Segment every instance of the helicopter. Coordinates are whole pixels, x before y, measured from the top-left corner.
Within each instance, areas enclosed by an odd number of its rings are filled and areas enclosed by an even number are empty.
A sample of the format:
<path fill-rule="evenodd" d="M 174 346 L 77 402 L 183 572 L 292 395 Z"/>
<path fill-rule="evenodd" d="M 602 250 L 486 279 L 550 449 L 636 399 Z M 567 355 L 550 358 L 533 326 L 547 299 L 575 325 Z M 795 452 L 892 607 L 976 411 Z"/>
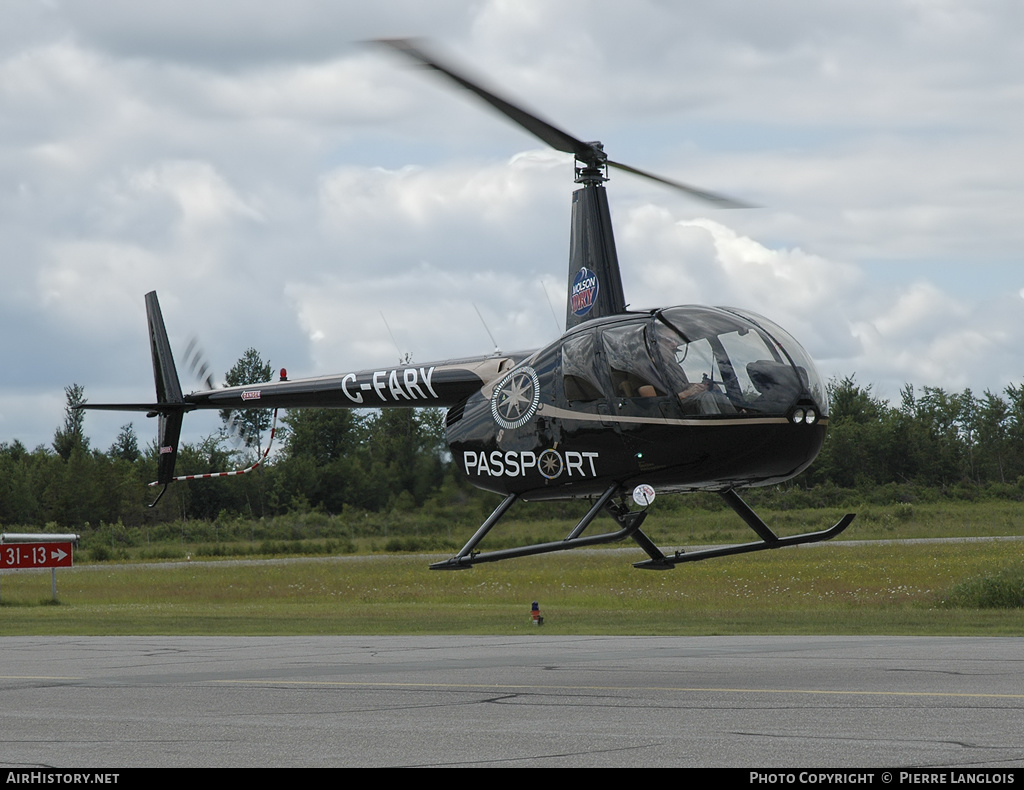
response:
<path fill-rule="evenodd" d="M 158 418 L 158 499 L 176 479 L 175 466 L 184 414 L 199 409 L 397 408 L 446 407 L 446 439 L 453 461 L 474 486 L 502 495 L 503 499 L 458 554 L 429 566 L 436 570 L 459 570 L 486 563 L 632 539 L 649 557 L 633 567 L 663 571 L 682 563 L 829 540 L 843 532 L 856 516 L 848 513 L 829 529 L 780 538 L 741 498 L 737 489 L 777 484 L 795 476 L 810 465 L 822 447 L 829 422 L 826 389 L 809 355 L 789 333 L 760 314 L 736 308 L 686 305 L 644 310 L 628 310 L 620 274 L 605 184 L 611 168 L 649 179 L 720 208 L 747 208 L 743 202 L 610 160 L 600 142 L 584 142 L 488 89 L 411 38 L 375 41 L 467 90 L 554 149 L 575 156 L 572 202 L 565 332 L 556 340 L 537 350 L 376 368 L 311 378 L 290 379 L 282 368 L 279 381 L 183 393 L 156 292 L 145 295 L 157 401 L 131 404 L 83 404 L 82 408 L 136 411 Z M 666 554 L 640 529 L 657 494 L 707 491 L 717 493 L 758 537 L 749 543 Z M 587 499 L 591 507 L 563 540 L 478 552 L 484 538 L 517 501 Z M 583 534 L 603 511 L 618 527 L 598 534 Z"/>

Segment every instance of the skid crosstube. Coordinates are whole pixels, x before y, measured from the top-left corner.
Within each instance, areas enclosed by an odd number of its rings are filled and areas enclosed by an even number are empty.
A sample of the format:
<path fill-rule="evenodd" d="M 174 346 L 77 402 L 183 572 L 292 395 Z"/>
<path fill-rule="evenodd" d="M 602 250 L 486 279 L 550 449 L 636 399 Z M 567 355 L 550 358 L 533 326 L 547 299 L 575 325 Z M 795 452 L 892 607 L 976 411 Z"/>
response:
<path fill-rule="evenodd" d="M 515 494 L 510 494 L 503 500 L 458 554 L 448 560 L 431 564 L 430 568 L 434 570 L 462 570 L 481 563 L 554 552 L 615 542 L 631 537 L 650 555 L 652 562 L 665 557 L 639 528 L 647 515 L 645 511 L 631 512 L 623 505 L 616 505 L 610 501 L 620 487 L 616 484 L 610 486 L 594 503 L 588 512 L 564 540 L 474 554 L 476 546 L 519 497 Z M 606 510 L 620 526 L 620 530 L 587 537 L 581 535 L 602 509 Z"/>
<path fill-rule="evenodd" d="M 844 531 L 855 518 L 855 514 L 847 514 L 836 524 L 827 530 L 779 538 L 733 490 L 718 492 L 730 506 L 761 539 L 756 542 L 690 552 L 677 552 L 668 557 L 639 529 L 647 514 L 646 510 L 631 513 L 625 505 L 611 502 L 620 487 L 614 483 L 597 499 L 583 518 L 564 540 L 480 553 L 475 552 L 476 547 L 518 499 L 518 494 L 509 494 L 494 510 L 459 553 L 447 560 L 431 564 L 432 570 L 464 570 L 476 564 L 605 544 L 632 538 L 651 558 L 634 564 L 635 568 L 651 570 L 668 570 L 681 563 L 829 540 Z M 606 510 L 619 525 L 619 530 L 586 537 L 581 535 L 602 510 Z"/>

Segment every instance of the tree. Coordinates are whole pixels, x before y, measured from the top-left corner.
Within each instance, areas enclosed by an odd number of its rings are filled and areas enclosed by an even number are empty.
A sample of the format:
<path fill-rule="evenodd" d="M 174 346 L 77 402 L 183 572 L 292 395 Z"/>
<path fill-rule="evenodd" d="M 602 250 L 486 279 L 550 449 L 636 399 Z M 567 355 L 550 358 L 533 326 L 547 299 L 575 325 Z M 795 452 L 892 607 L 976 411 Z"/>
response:
<path fill-rule="evenodd" d="M 305 457 L 314 460 L 318 466 L 325 466 L 354 452 L 362 440 L 362 416 L 351 410 L 345 409 L 307 408 L 289 411 L 283 421 L 288 427 L 286 451 L 288 458 Z"/>
<path fill-rule="evenodd" d="M 33 459 L 20 441 L 15 440 L 12 444 L 0 443 L 0 524 L 31 524 L 37 514 L 38 506 L 32 484 L 32 471 Z M 39 452 L 40 456 L 47 457 L 45 453 Z"/>
<path fill-rule="evenodd" d="M 134 429 L 133 423 L 128 423 L 122 427 L 115 441 L 108 450 L 108 453 L 111 457 L 121 459 L 133 463 L 141 457 L 137 436 Z"/>
<path fill-rule="evenodd" d="M 977 426 L 975 433 L 980 458 L 978 463 L 980 474 L 988 481 L 1007 482 L 1007 465 L 1012 459 L 1012 451 L 1009 430 L 1011 413 L 1009 405 L 1000 397 L 987 390 L 975 413 Z"/>
<path fill-rule="evenodd" d="M 916 397 L 910 384 L 904 390 L 902 410 L 913 419 L 917 429 L 917 446 L 919 462 L 918 476 L 920 481 L 927 485 L 945 487 L 970 476 L 967 460 L 968 443 L 971 438 L 965 429 L 968 419 L 968 405 L 974 402 L 969 389 L 962 394 L 950 394 L 941 388 L 925 386 L 922 395 Z"/>
<path fill-rule="evenodd" d="M 242 438 L 247 448 L 256 447 L 258 452 L 262 445 L 262 435 L 270 426 L 270 415 L 266 409 L 247 409 L 242 411 L 230 410 L 220 410 L 220 416 L 229 432 L 237 432 Z M 269 360 L 264 362 L 258 351 L 249 347 L 225 376 L 225 381 L 228 386 L 239 386 L 267 382 L 271 377 L 271 366 Z"/>
<path fill-rule="evenodd" d="M 891 444 L 891 411 L 886 403 L 872 395 L 872 385 L 860 386 L 852 376 L 841 379 L 833 379 L 828 383 L 829 409 L 829 429 L 825 444 L 817 461 L 810 469 L 806 479 L 814 483 L 829 481 L 839 486 L 849 488 L 877 483 L 891 473 L 889 448 Z"/>
<path fill-rule="evenodd" d="M 419 505 L 442 483 L 444 474 L 443 411 L 428 409 L 391 409 L 378 412 L 367 421 L 367 445 L 371 486 L 363 489 L 360 506 L 379 510 L 405 491 Z"/>
<path fill-rule="evenodd" d="M 829 381 L 827 388 L 827 393 L 829 401 L 829 414 L 831 420 L 849 419 L 856 423 L 863 424 L 875 421 L 884 409 L 884 404 L 877 400 L 872 394 L 872 384 L 862 387 L 855 382 L 853 375 L 840 380 L 835 378 Z"/>
<path fill-rule="evenodd" d="M 64 425 L 55 432 L 53 444 L 55 452 L 67 462 L 76 448 L 84 452 L 88 452 L 89 440 L 84 435 L 84 412 L 76 407 L 85 403 L 84 388 L 76 383 L 65 387 L 66 401 Z"/>
<path fill-rule="evenodd" d="M 353 498 L 352 492 L 360 488 L 366 475 L 364 468 L 364 417 L 362 413 L 346 409 L 305 408 L 288 411 L 282 421 L 287 427 L 283 453 L 274 463 L 272 497 L 279 507 L 302 510 L 312 507 L 321 508 L 331 513 L 339 513 Z"/>

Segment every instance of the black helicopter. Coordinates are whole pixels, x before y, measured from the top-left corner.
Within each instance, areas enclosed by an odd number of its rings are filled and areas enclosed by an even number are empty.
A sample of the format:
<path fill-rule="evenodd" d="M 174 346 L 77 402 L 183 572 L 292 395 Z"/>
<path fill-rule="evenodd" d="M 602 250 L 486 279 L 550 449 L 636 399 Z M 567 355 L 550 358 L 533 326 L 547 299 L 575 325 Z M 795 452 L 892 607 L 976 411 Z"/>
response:
<path fill-rule="evenodd" d="M 86 404 L 84 408 L 143 411 L 159 418 L 158 484 L 165 490 L 174 478 L 183 415 L 197 409 L 447 407 L 446 436 L 454 461 L 474 485 L 505 497 L 460 552 L 432 569 L 462 569 L 480 563 L 633 539 L 650 557 L 634 567 L 664 570 L 684 562 L 827 540 L 841 533 L 855 517 L 849 513 L 827 530 L 779 538 L 738 496 L 738 488 L 775 484 L 797 475 L 814 460 L 823 445 L 828 419 L 826 390 L 808 354 L 784 329 L 756 313 L 732 308 L 689 305 L 642 311 L 627 311 L 604 184 L 612 167 L 651 179 L 722 208 L 744 207 L 743 203 L 610 160 L 599 142 L 583 142 L 480 86 L 426 51 L 422 43 L 402 38 L 378 42 L 437 72 L 476 95 L 553 148 L 576 156 L 575 181 L 582 186 L 573 192 L 565 333 L 542 350 L 380 368 L 319 377 L 276 382 L 182 393 L 156 293 L 145 296 L 157 393 L 154 404 Z M 752 543 L 665 555 L 640 528 L 656 493 L 716 491 L 758 536 Z M 591 508 L 564 540 L 478 554 L 477 545 L 517 500 L 544 500 L 591 498 Z M 604 510 L 617 522 L 617 530 L 584 536 L 585 529 Z"/>

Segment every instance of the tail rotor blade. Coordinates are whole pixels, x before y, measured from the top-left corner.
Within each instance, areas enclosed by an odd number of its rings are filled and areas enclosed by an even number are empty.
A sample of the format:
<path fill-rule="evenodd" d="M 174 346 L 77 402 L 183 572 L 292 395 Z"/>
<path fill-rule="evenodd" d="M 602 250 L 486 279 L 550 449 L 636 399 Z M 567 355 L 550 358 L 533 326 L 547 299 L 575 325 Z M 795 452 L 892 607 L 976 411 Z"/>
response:
<path fill-rule="evenodd" d="M 189 341 L 185 353 L 185 361 L 189 368 L 190 374 L 208 390 L 216 388 L 215 382 L 210 370 L 210 366 L 203 352 L 198 343 L 197 338 L 193 337 Z"/>

